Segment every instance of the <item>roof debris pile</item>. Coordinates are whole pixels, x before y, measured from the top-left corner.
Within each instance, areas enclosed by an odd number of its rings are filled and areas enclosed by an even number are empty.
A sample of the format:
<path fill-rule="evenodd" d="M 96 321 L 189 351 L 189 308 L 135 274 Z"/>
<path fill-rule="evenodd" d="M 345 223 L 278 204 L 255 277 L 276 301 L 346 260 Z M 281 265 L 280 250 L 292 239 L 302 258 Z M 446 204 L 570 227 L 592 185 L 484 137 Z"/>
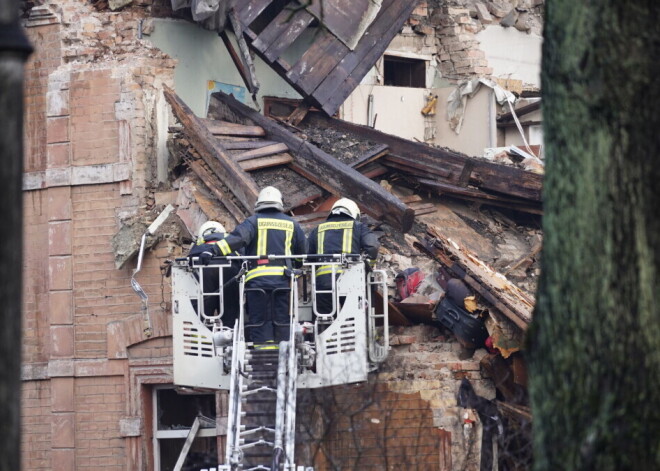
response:
<path fill-rule="evenodd" d="M 524 333 L 531 319 L 540 248 L 541 174 L 473 158 L 445 149 L 435 148 L 388 135 L 363 126 L 354 125 L 309 111 L 296 127 L 261 115 L 222 92 L 212 95 L 208 120 L 196 118 L 170 89 L 165 94 L 182 126 L 175 131 L 172 147 L 237 222 L 250 212 L 259 187 L 274 185 L 282 190 L 287 210 L 308 230 L 326 217 L 334 200 L 345 195 L 358 202 L 366 214 L 365 220 L 379 236 L 382 244 L 379 265 L 389 271 L 392 282 L 388 299 L 392 326 L 431 325 L 455 337 L 467 350 L 486 349 L 479 357 L 483 370 L 489 374 L 504 405 L 500 407 L 500 415 L 515 416 L 521 429 L 528 421 L 525 366 L 521 354 Z"/>

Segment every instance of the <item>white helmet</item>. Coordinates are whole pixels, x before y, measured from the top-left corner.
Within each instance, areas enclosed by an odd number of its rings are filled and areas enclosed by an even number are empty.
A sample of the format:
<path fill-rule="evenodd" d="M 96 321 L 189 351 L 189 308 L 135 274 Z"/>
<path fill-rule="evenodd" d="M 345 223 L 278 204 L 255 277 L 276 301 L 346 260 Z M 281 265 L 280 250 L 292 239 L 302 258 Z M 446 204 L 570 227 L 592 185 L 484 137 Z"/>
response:
<path fill-rule="evenodd" d="M 255 206 L 254 210 L 258 211 L 269 208 L 273 208 L 283 212 L 283 205 L 281 192 L 277 188 L 269 186 L 262 189 L 259 194 Z"/>
<path fill-rule="evenodd" d="M 356 220 L 358 220 L 360 216 L 360 210 L 355 202 L 347 198 L 341 198 L 334 203 L 331 210 L 331 214 L 344 214 Z"/>
<path fill-rule="evenodd" d="M 209 220 L 200 226 L 198 232 L 198 238 L 202 239 L 210 234 L 215 233 L 226 233 L 224 226 L 220 223 L 216 221 Z"/>

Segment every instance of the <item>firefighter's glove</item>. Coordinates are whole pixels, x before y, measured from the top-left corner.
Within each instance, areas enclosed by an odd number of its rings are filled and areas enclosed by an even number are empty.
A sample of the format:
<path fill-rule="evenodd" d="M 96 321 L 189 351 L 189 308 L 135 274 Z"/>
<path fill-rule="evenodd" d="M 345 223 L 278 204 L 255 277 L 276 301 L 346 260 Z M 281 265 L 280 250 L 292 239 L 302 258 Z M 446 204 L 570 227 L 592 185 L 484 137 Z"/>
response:
<path fill-rule="evenodd" d="M 203 251 L 199 256 L 199 260 L 201 264 L 205 266 L 209 264 L 211 260 L 214 255 L 212 252 L 208 251 Z"/>
<path fill-rule="evenodd" d="M 376 260 L 374 259 L 367 259 L 366 264 L 367 272 L 372 272 L 374 269 L 376 264 Z"/>

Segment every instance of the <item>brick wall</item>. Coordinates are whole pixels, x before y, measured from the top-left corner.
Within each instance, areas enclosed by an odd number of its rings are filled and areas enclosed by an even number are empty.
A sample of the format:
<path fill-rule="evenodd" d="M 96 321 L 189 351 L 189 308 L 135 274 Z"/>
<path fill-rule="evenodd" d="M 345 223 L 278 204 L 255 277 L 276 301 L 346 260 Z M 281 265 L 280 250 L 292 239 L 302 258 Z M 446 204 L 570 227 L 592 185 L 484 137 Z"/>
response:
<path fill-rule="evenodd" d="M 480 375 L 479 359 L 485 352 L 481 351 L 466 359 L 467 354 L 456 340 L 431 326 L 417 326 L 410 328 L 392 328 L 392 351 L 378 373 L 370 375 L 368 383 L 308 391 L 300 391 L 297 424 L 299 432 L 298 441 L 297 464 L 314 464 L 316 471 L 341 469 L 380 470 L 391 469 L 449 471 L 457 469 L 478 471 L 480 449 L 478 429 L 464 430 L 463 416 L 466 411 L 458 407 L 456 396 L 461 379 L 468 378 L 478 394 L 489 399 L 494 398 L 495 392 L 491 382 Z"/>
<path fill-rule="evenodd" d="M 51 452 L 51 420 L 50 416 L 51 408 L 50 381 L 33 381 L 28 383 L 24 383 L 22 387 L 22 423 L 21 444 L 22 454 L 21 458 L 23 469 L 29 470 L 52 469 Z"/>
<path fill-rule="evenodd" d="M 76 470 L 126 470 L 126 453 L 124 439 L 120 437 L 119 423 L 121 418 L 126 414 L 127 402 L 125 387 L 125 379 L 121 376 L 103 377 L 76 378 L 75 393 L 76 412 L 75 417 L 75 452 Z"/>
<path fill-rule="evenodd" d="M 110 70 L 106 69 L 99 70 L 84 70 L 73 72 L 71 76 L 70 97 L 70 118 L 62 119 L 70 119 L 72 148 L 72 165 L 89 165 L 111 163 L 117 162 L 119 154 L 119 143 L 118 132 L 119 124 L 115 115 L 115 104 L 120 100 L 120 80 L 112 76 Z"/>
<path fill-rule="evenodd" d="M 25 101 L 25 140 L 24 151 L 25 155 L 24 164 L 26 171 L 44 170 L 46 166 L 46 154 L 47 132 L 45 124 L 48 83 L 49 74 L 55 70 L 61 63 L 60 52 L 60 24 L 41 24 L 37 26 L 26 28 L 26 33 L 34 48 L 34 52 L 30 57 L 25 67 L 25 85 L 24 89 Z"/>

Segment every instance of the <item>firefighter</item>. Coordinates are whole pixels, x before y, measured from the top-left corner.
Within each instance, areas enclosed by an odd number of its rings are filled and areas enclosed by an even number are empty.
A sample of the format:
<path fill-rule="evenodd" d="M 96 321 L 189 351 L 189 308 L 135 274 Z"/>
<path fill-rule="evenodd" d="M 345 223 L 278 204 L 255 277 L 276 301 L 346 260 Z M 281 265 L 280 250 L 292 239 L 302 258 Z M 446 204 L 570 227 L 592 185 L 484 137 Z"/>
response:
<path fill-rule="evenodd" d="M 189 257 L 199 257 L 200 262 L 207 266 L 214 253 L 213 245 L 222 240 L 226 237 L 226 231 L 221 223 L 214 221 L 207 221 L 200 226 L 196 242 L 189 252 Z M 223 268 L 223 296 L 224 306 L 222 320 L 224 325 L 233 328 L 239 312 L 239 293 L 238 284 L 235 278 L 240 269 L 240 263 L 233 263 L 231 267 Z M 215 268 L 203 268 L 203 292 L 208 293 L 219 293 L 219 270 Z M 218 315 L 220 297 L 212 294 L 204 296 L 204 313 L 208 316 Z"/>
<path fill-rule="evenodd" d="M 269 348 L 268 342 L 289 340 L 289 322 L 290 270 L 293 264 L 289 259 L 269 261 L 265 258 L 249 263 L 249 271 L 245 274 L 247 311 L 250 324 L 256 324 L 250 331 L 250 339 L 261 348 Z M 301 255 L 306 253 L 306 241 L 304 233 L 299 224 L 283 212 L 282 195 L 277 188 L 270 186 L 260 190 L 254 210 L 255 214 L 237 226 L 233 232 L 217 244 L 219 252 L 224 255 L 245 246 L 245 255 Z"/>
<path fill-rule="evenodd" d="M 364 224 L 360 222 L 360 210 L 355 202 L 347 198 L 342 198 L 335 202 L 326 221 L 322 223 L 309 234 L 308 241 L 308 254 L 366 254 L 370 265 L 374 265 L 380 245 L 376 235 Z M 318 290 L 328 290 L 332 288 L 332 265 L 321 265 L 316 271 L 316 285 Z M 317 311 L 322 314 L 332 313 L 332 295 L 327 293 L 317 294 Z M 341 273 L 342 269 L 336 269 L 335 273 Z"/>

